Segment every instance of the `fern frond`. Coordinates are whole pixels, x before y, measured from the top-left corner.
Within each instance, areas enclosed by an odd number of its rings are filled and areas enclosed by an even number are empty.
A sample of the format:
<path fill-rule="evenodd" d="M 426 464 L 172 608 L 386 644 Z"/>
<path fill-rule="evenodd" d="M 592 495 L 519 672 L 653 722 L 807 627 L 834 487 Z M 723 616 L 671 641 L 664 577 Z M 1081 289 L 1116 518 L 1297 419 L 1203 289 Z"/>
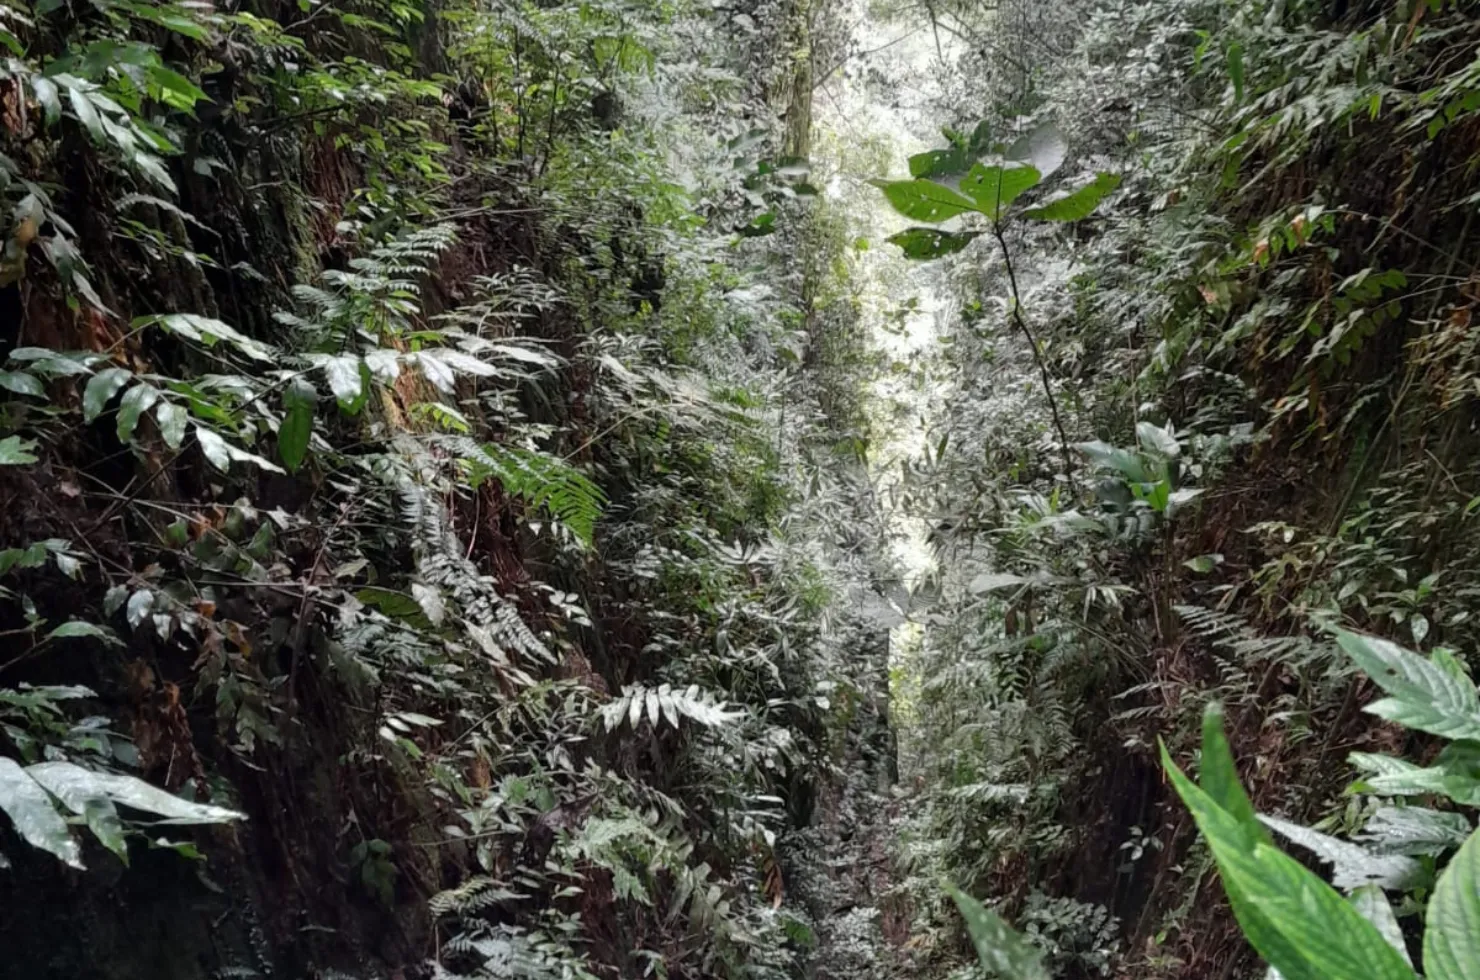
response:
<path fill-rule="evenodd" d="M 600 518 L 606 502 L 605 494 L 593 481 L 562 460 L 547 453 L 515 447 L 474 443 L 470 440 L 459 440 L 463 454 L 462 462 L 470 482 L 475 488 L 489 478 L 497 479 L 506 492 L 542 509 L 569 529 L 588 548 L 592 545 L 596 521 Z"/>
<path fill-rule="evenodd" d="M 635 728 L 645 715 L 655 729 L 663 719 L 677 729 L 680 717 L 687 718 L 705 727 L 720 727 L 743 717 L 745 713 L 726 711 L 723 701 L 717 701 L 710 695 L 701 692 L 697 685 L 692 685 L 685 690 L 676 690 L 666 683 L 654 689 L 639 685 L 627 685 L 616 699 L 602 708 L 602 715 L 607 731 L 613 731 L 625 721 Z"/>

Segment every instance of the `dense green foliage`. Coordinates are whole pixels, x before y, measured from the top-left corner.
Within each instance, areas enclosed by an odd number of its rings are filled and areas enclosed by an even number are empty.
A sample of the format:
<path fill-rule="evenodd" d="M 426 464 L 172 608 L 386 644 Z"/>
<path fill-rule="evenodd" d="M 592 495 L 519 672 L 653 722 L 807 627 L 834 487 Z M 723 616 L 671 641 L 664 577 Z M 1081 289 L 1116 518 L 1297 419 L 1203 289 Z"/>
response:
<path fill-rule="evenodd" d="M 905 483 L 930 521 L 937 564 L 912 648 L 897 671 L 904 770 L 919 773 L 923 803 L 905 823 L 905 866 L 925 975 L 965 961 L 936 883 L 951 878 L 1027 929 L 1059 975 L 1195 976 L 1257 974 L 1216 882 L 1220 877 L 1255 948 L 1287 976 L 1381 976 L 1384 955 L 1298 967 L 1319 935 L 1355 954 L 1371 944 L 1281 903 L 1320 892 L 1272 851 L 1238 851 L 1230 822 L 1179 782 L 1207 844 L 1161 772 L 1157 739 L 1184 765 L 1195 747 L 1205 705 L 1221 701 L 1254 804 L 1290 842 L 1324 857 L 1357 853 L 1328 835 L 1350 834 L 1379 856 L 1366 872 L 1335 869 L 1338 887 L 1372 883 L 1375 868 L 1418 860 L 1425 876 L 1386 880 L 1410 937 L 1439 869 L 1469 833 L 1469 818 L 1414 806 L 1464 771 L 1463 748 L 1422 769 L 1428 745 L 1357 711 L 1369 695 L 1318 623 L 1340 621 L 1436 652 L 1420 677 L 1464 677 L 1462 651 L 1473 650 L 1474 513 L 1470 336 L 1474 134 L 1467 121 L 1476 21 L 1466 4 L 1152 3 L 933 7 L 900 15 L 955 40 L 934 66 L 954 146 L 910 166 L 915 182 L 885 184 L 888 204 L 920 220 L 899 188 L 918 187 L 932 161 L 965 152 L 952 169 L 1002 173 L 991 196 L 1031 215 L 1055 206 L 1035 191 L 1013 142 L 1057 131 L 1067 147 L 1059 171 L 1100 201 L 1063 230 L 1001 219 L 957 218 L 939 239 L 908 232 L 896 241 L 912 258 L 936 258 L 959 314 L 931 371 L 951 376 L 923 458 Z M 1374 706 L 1383 718 L 1452 737 L 1421 703 L 1437 696 L 1463 714 L 1466 694 L 1427 688 Z M 1411 854 L 1387 834 L 1409 817 L 1443 834 Z M 1261 937 L 1260 921 L 1313 930 L 1290 938 Z M 1413 768 L 1429 790 L 1387 779 Z M 1348 794 L 1347 755 L 1366 775 Z M 1452 880 L 1473 889 L 1461 852 Z M 1379 663 L 1356 658 L 1385 687 Z M 1381 748 L 1416 761 L 1377 760 Z"/>
<path fill-rule="evenodd" d="M 850 645 L 881 649 L 873 622 L 846 609 L 846 590 L 868 587 L 869 556 L 853 551 L 871 500 L 839 490 L 855 468 L 782 352 L 803 337 L 804 285 L 782 262 L 805 225 L 806 169 L 780 122 L 795 71 L 777 44 L 807 44 L 807 17 L 779 3 L 723 12 L 681 4 L 280 4 L 227 6 L 110 2 L 2 7 L 0 191 L 10 230 L 3 261 L 5 630 L 14 653 L 0 660 L 0 806 L 31 851 L 4 840 L 6 906 L 59 873 L 44 850 L 79 868 L 91 850 L 67 828 L 71 814 L 121 859 L 158 838 L 232 887 L 223 903 L 173 881 L 169 864 L 138 870 L 184 914 L 203 900 L 222 938 L 183 936 L 172 956 L 226 973 L 420 970 L 491 977 L 790 976 L 801 970 L 815 932 L 782 875 L 789 835 L 808 825 L 843 733 L 878 718 L 882 661 L 843 657 Z M 11 970 L 148 975 L 157 953 L 62 940 L 65 912 L 32 935 L 0 928 Z M 160 826 L 244 817 L 236 833 L 167 841 Z M 82 879 L 71 905 L 106 903 L 106 884 Z M 147 911 L 127 903 L 105 914 L 137 929 Z"/>
<path fill-rule="evenodd" d="M 1480 977 L 1479 702 L 1467 655 L 1480 648 L 1475 271 L 1471 266 L 1480 28 L 1471 3 L 1143 0 L 1116 3 L 578 0 L 300 1 L 0 0 L 0 503 L 0 904 L 0 975 L 663 978 L 1285 977 Z"/>

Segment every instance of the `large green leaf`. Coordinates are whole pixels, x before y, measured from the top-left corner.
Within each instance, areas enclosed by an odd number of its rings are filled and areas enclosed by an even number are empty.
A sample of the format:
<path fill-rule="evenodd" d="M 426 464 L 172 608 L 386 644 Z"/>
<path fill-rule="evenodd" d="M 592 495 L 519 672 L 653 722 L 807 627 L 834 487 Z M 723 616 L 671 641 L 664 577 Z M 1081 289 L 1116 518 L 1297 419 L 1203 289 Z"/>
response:
<path fill-rule="evenodd" d="M 930 228 L 915 227 L 889 237 L 887 241 L 901 248 L 905 258 L 920 260 L 930 260 L 959 252 L 980 235 L 976 232 L 956 233 Z"/>
<path fill-rule="evenodd" d="M 953 147 L 949 149 L 931 150 L 909 157 L 908 163 L 911 176 L 917 178 L 954 177 L 965 173 L 972 161 L 965 148 Z"/>
<path fill-rule="evenodd" d="M 0 810 L 6 813 L 19 836 L 28 843 L 51 853 L 72 867 L 83 868 L 80 847 L 69 832 L 66 822 L 58 812 L 50 795 L 20 765 L 10 758 L 0 757 Z"/>
<path fill-rule="evenodd" d="M 1427 910 L 1427 924 L 1423 945 L 1423 964 L 1429 980 L 1480 980 L 1480 834 L 1472 834 L 1441 875 Z"/>
<path fill-rule="evenodd" d="M 1367 706 L 1366 711 L 1408 727 L 1453 739 L 1480 739 L 1480 700 L 1475 685 L 1449 655 L 1438 651 L 1430 660 L 1381 638 L 1337 630 L 1337 640 L 1342 649 L 1390 696 Z"/>
<path fill-rule="evenodd" d="M 1268 843 L 1251 841 L 1245 827 L 1181 772 L 1163 751 L 1168 773 L 1211 848 L 1231 898 L 1235 914 L 1248 940 L 1286 980 L 1415 980 L 1415 974 L 1372 924 L 1316 875 Z"/>
<path fill-rule="evenodd" d="M 1027 209 L 1023 213 L 1025 217 L 1046 221 L 1077 221 L 1089 216 L 1104 198 L 1119 186 L 1122 178 L 1117 174 L 1101 173 L 1090 183 L 1066 195 L 1039 206 Z"/>
<path fill-rule="evenodd" d="M 1237 920 L 1253 947 L 1287 980 L 1415 980 L 1412 970 L 1369 922 L 1319 877 L 1273 846 L 1253 818 L 1253 807 L 1239 784 L 1222 725 L 1221 713 L 1215 704 L 1204 715 L 1203 788 L 1192 783 L 1161 747 L 1164 767 L 1212 850 Z"/>
<path fill-rule="evenodd" d="M 1000 917 L 954 886 L 949 884 L 945 887 L 960 911 L 982 966 L 1001 980 L 1051 980 L 1043 961 L 1043 952 L 1031 943 Z"/>
<path fill-rule="evenodd" d="M 1199 774 L 1202 789 L 1219 809 L 1229 818 L 1247 848 L 1269 843 L 1269 836 L 1257 819 L 1256 811 L 1239 781 L 1236 766 L 1224 730 L 1224 715 L 1221 703 L 1212 702 L 1204 710 L 1202 729 L 1203 740 Z M 1283 980 L 1323 980 L 1304 961 L 1297 949 L 1278 931 L 1265 913 L 1259 909 L 1236 878 L 1225 875 L 1224 886 L 1236 919 L 1254 946 L 1270 964 L 1282 964 Z M 1163 747 L 1163 761 L 1169 772 L 1175 769 Z"/>
<path fill-rule="evenodd" d="M 165 824 L 213 824 L 242 819 L 242 814 L 225 808 L 192 802 L 131 776 L 89 770 L 68 762 L 46 762 L 27 767 L 26 772 L 76 812 L 82 813 L 88 800 L 99 799 L 162 817 Z"/>
<path fill-rule="evenodd" d="M 896 211 L 912 220 L 938 223 L 967 212 L 979 210 L 971 201 L 947 187 L 929 180 L 917 179 L 905 181 L 873 181 Z"/>
<path fill-rule="evenodd" d="M 1257 819 L 1256 811 L 1241 784 L 1224 728 L 1224 713 L 1221 703 L 1212 702 L 1204 710 L 1202 722 L 1202 752 L 1199 768 L 1199 784 L 1218 806 L 1236 819 L 1249 837 L 1250 844 L 1270 841 Z"/>
<path fill-rule="evenodd" d="M 1023 193 L 1037 185 L 1041 179 L 1039 171 L 1031 165 L 1020 165 L 998 166 L 978 163 L 973 165 L 961 182 L 961 190 L 975 202 L 977 210 L 998 221 L 1007 208 Z"/>

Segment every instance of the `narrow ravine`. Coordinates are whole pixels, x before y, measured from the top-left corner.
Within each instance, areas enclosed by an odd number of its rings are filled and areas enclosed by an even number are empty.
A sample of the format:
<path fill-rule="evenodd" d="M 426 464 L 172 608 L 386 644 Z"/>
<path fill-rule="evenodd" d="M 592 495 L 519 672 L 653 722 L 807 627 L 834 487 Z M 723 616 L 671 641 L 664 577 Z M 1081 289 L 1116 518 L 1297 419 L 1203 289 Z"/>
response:
<path fill-rule="evenodd" d="M 0 980 L 1255 980 L 1475 980 L 1480 974 L 1476 648 L 1480 650 L 1480 272 L 1471 260 L 1480 138 L 1480 22 L 1467 2 L 880 0 L 0 0 L 0 775 Z"/>

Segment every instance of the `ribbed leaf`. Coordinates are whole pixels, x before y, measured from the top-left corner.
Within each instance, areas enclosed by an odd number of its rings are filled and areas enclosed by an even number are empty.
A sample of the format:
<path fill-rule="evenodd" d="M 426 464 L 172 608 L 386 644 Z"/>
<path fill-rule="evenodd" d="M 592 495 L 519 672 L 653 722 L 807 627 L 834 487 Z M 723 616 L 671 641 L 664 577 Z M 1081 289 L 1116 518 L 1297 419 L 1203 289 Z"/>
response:
<path fill-rule="evenodd" d="M 1260 821 L 1290 841 L 1313 852 L 1332 867 L 1332 883 L 1338 888 L 1351 890 L 1372 884 L 1394 889 L 1408 889 L 1418 884 L 1423 876 L 1422 866 L 1414 859 L 1400 855 L 1375 853 L 1362 846 L 1327 835 L 1303 826 L 1271 816 L 1261 816 Z"/>
<path fill-rule="evenodd" d="M 1443 653 L 1430 660 L 1383 639 L 1339 630 L 1336 635 L 1339 645 L 1390 697 L 1369 705 L 1366 710 L 1407 727 L 1454 739 L 1480 739 L 1480 697 L 1473 682 Z"/>
<path fill-rule="evenodd" d="M 1480 834 L 1472 834 L 1441 875 L 1427 910 L 1423 950 L 1423 964 L 1429 980 L 1480 980 Z"/>
<path fill-rule="evenodd" d="M 1413 971 L 1370 923 L 1319 877 L 1268 843 L 1263 831 L 1250 827 L 1251 806 L 1231 775 L 1232 765 L 1217 710 L 1205 714 L 1203 753 L 1209 791 L 1193 784 L 1162 749 L 1165 769 L 1212 850 L 1238 921 L 1249 941 L 1286 980 L 1415 980 Z M 1234 811 L 1224 809 L 1224 800 Z"/>
<path fill-rule="evenodd" d="M 1463 844 L 1472 829 L 1468 820 L 1462 814 L 1417 807 L 1387 806 L 1378 809 L 1367 822 L 1357 838 L 1379 853 L 1418 856 L 1435 856 Z"/>
<path fill-rule="evenodd" d="M 981 964 L 988 972 L 1002 980 L 1051 980 L 1043 961 L 1043 952 L 1031 943 L 1000 917 L 954 886 L 948 884 L 945 889 L 953 899 L 963 918 Z"/>

